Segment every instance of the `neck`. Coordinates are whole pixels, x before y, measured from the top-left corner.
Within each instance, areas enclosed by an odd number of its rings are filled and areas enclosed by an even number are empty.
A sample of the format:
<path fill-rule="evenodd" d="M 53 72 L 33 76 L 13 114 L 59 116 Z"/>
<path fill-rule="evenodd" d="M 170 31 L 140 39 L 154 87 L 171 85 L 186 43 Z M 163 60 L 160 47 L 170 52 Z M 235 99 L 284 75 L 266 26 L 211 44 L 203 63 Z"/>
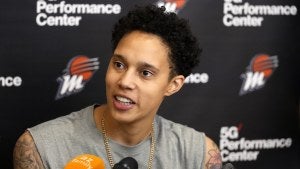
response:
<path fill-rule="evenodd" d="M 119 143 L 124 145 L 131 146 L 135 145 L 139 143 L 147 138 L 151 135 L 153 118 L 150 120 L 146 121 L 142 121 L 127 123 L 122 123 L 117 121 L 112 118 L 108 112 L 106 112 L 104 106 L 103 106 L 96 108 L 94 115 L 95 120 L 97 125 L 97 127 L 100 131 L 104 127 L 106 135 L 106 136 L 115 141 Z M 104 123 L 103 126 L 102 126 L 101 125 L 102 121 Z"/>

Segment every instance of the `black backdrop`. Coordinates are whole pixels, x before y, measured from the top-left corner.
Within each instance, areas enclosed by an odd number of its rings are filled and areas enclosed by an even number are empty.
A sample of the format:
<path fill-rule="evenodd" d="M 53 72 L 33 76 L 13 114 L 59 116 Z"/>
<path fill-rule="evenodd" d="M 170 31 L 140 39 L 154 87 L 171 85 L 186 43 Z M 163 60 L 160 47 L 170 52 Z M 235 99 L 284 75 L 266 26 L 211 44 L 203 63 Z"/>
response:
<path fill-rule="evenodd" d="M 1 168 L 12 168 L 12 150 L 19 135 L 27 128 L 40 123 L 69 113 L 95 103 L 103 103 L 105 99 L 104 77 L 108 61 L 111 54 L 110 36 L 112 25 L 135 4 L 165 4 L 168 10 L 175 10 L 180 17 L 188 18 L 193 31 L 200 40 L 203 51 L 200 64 L 188 79 L 181 92 L 165 100 L 158 114 L 174 121 L 182 123 L 204 132 L 214 140 L 220 146 L 224 162 L 231 162 L 238 168 L 248 169 L 259 168 L 289 168 L 298 169 L 300 165 L 299 158 L 299 133 L 300 129 L 299 120 L 299 27 L 298 0 L 167 0 L 163 1 L 109 0 L 10 0 L 1 2 L 0 9 L 0 99 L 1 108 L 0 115 L 0 160 Z M 79 74 L 71 74 L 66 70 L 76 56 L 84 56 L 90 58 L 98 58 L 99 67 L 90 72 L 92 77 L 80 81 Z M 62 81 L 57 80 L 65 76 L 74 77 L 75 88 L 71 81 L 67 86 L 68 92 L 62 98 L 56 99 Z M 54 19 L 68 20 L 57 25 L 53 25 Z M 89 10 L 75 10 L 81 5 L 86 5 Z M 78 26 L 73 22 L 74 18 L 78 18 Z"/>

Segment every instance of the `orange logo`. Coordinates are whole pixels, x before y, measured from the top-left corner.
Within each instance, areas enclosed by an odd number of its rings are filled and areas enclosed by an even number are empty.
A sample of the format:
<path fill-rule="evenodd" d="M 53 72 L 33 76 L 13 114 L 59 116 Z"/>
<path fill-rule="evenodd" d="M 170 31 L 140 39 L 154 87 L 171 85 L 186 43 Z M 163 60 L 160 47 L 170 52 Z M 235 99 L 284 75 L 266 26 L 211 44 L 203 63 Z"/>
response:
<path fill-rule="evenodd" d="M 261 88 L 265 85 L 266 81 L 270 78 L 274 71 L 278 66 L 278 57 L 276 56 L 270 56 L 266 54 L 258 54 L 252 59 L 249 66 L 248 67 L 246 72 L 241 75 L 243 82 L 242 87 L 240 91 L 240 95 L 243 95 Z"/>
<path fill-rule="evenodd" d="M 79 75 L 83 76 L 83 80 L 88 80 L 92 77 L 94 70 L 98 69 L 98 67 L 97 67 L 99 63 L 97 62 L 97 58 L 91 59 L 85 56 L 78 56 L 74 58 L 70 61 L 69 69 L 71 75 Z"/>
<path fill-rule="evenodd" d="M 56 100 L 57 100 L 66 96 L 80 92 L 84 87 L 87 82 L 91 79 L 95 71 L 99 69 L 99 63 L 98 58 L 87 58 L 89 57 L 83 55 L 79 55 L 71 59 L 67 66 L 67 68 L 62 72 L 64 72 L 62 76 L 57 79 L 57 80 L 60 84 L 60 86 L 56 96 Z"/>

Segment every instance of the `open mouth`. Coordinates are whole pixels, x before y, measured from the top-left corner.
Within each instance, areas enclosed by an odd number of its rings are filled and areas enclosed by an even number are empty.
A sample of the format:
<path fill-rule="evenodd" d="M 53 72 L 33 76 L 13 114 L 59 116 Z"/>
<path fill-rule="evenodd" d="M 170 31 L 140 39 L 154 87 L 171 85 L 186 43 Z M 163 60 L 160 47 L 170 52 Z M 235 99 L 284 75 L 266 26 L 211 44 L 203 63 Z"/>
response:
<path fill-rule="evenodd" d="M 130 99 L 125 97 L 119 96 L 115 96 L 115 98 L 118 102 L 122 104 L 127 105 L 135 104 L 135 102 L 134 102 Z"/>

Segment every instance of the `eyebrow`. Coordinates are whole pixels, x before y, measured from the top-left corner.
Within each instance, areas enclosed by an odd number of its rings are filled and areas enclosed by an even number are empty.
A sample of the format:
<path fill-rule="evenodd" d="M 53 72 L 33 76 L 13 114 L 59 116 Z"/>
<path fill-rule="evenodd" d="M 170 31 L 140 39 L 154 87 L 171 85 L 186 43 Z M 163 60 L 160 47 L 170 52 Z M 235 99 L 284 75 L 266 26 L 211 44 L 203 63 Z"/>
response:
<path fill-rule="evenodd" d="M 114 54 L 113 53 L 112 58 L 116 58 L 122 60 L 126 60 L 125 57 L 119 54 Z"/>
<path fill-rule="evenodd" d="M 146 68 L 151 69 L 156 72 L 159 72 L 159 69 L 152 65 L 148 63 L 144 62 L 139 62 L 138 65 L 138 67 L 142 67 Z M 122 56 L 124 55 L 117 54 L 113 54 L 112 58 L 116 58 L 121 60 L 127 62 L 126 57 Z"/>

